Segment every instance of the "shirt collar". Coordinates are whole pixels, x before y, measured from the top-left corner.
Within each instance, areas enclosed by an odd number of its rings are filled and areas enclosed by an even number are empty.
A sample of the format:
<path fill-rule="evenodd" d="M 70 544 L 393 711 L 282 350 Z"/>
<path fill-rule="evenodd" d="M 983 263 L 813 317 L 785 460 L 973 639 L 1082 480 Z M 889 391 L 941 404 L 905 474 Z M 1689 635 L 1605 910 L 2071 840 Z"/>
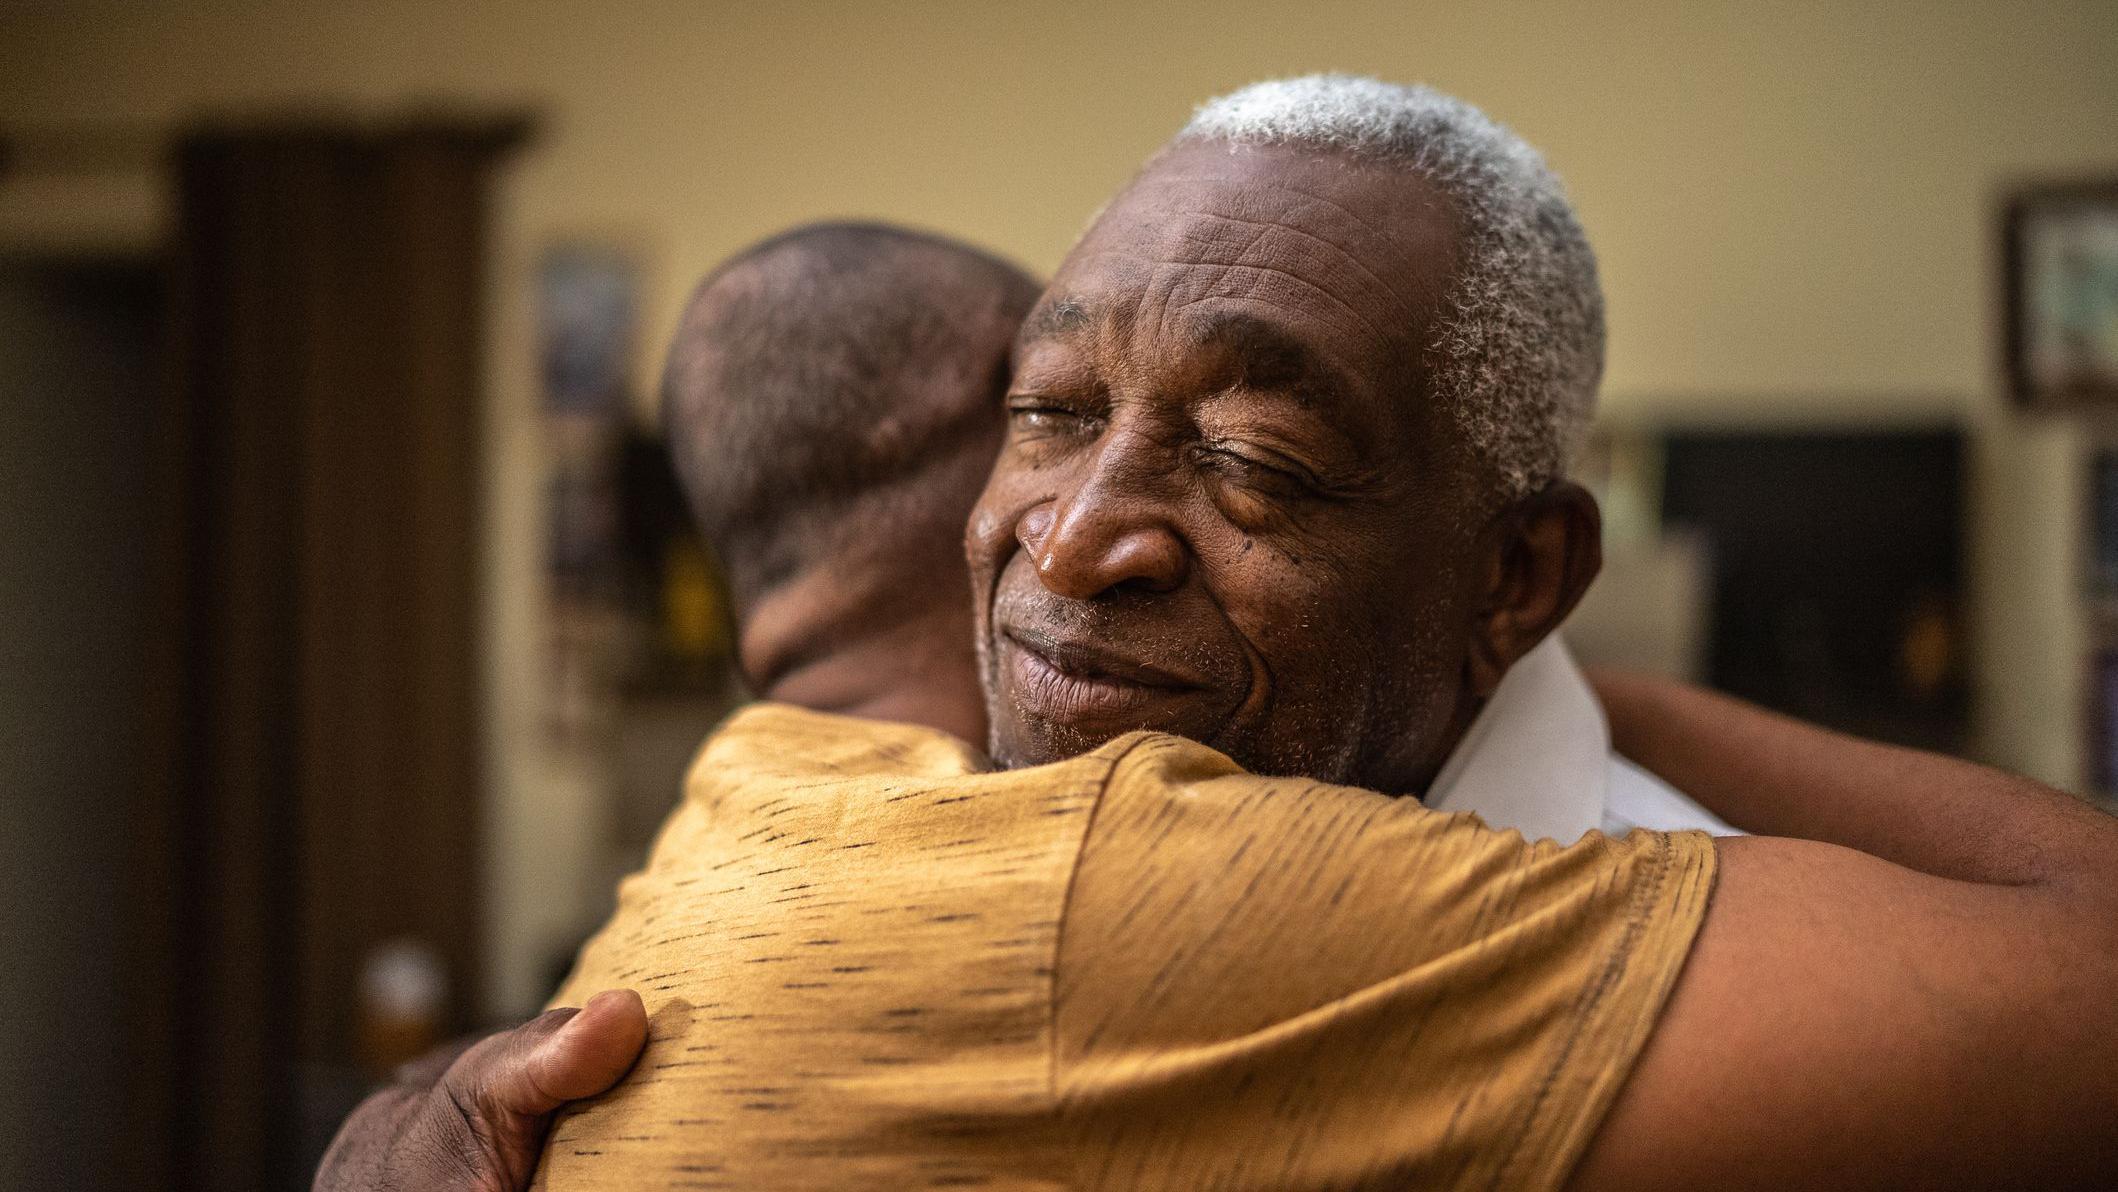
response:
<path fill-rule="evenodd" d="M 1569 844 L 1601 825 L 1606 797 L 1610 750 L 1608 727 L 1602 710 L 1563 642 L 1554 633 L 1525 655 L 1510 669 L 1442 767 L 1423 802 L 1438 811 L 1473 812 L 1495 829 L 1519 829 L 1527 841 L 1548 838 Z"/>

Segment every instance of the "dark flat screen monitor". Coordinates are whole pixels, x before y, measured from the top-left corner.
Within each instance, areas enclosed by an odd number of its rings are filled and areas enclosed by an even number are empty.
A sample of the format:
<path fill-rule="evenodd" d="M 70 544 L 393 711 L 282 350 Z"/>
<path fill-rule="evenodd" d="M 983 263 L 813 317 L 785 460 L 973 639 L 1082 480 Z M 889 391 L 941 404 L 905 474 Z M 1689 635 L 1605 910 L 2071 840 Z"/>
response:
<path fill-rule="evenodd" d="M 1662 514 L 1665 526 L 1689 528 L 1705 537 L 1711 560 L 1707 678 L 1712 685 L 1769 707 L 1866 736 L 1936 749 L 1960 751 L 1966 730 L 1965 639 L 1963 609 L 1963 436 L 1956 430 L 1799 432 L 1678 431 L 1665 437 Z"/>

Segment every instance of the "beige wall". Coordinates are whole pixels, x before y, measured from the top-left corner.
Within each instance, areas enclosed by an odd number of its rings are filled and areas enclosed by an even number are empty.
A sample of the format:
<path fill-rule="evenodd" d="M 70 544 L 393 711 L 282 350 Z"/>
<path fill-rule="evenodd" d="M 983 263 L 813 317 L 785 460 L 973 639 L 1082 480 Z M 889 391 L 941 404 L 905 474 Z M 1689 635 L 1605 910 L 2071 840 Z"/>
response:
<path fill-rule="evenodd" d="M 1605 4 L 1236 3 L 1175 5 L 495 3 L 31 3 L 0 15 L 0 119 L 33 124 L 114 119 L 161 124 L 196 114 L 295 106 L 375 112 L 430 102 L 535 106 L 546 132 L 513 173 L 502 200 L 493 391 L 493 708 L 495 1004 L 533 1000 L 535 951 L 577 929 L 593 784 L 540 754 L 530 693 L 536 689 L 536 478 L 526 278 L 537 247 L 560 235 L 607 234 L 648 246 L 655 271 L 642 368 L 650 371 L 689 280 L 722 255 L 791 221 L 826 215 L 875 216 L 939 227 L 1048 269 L 1092 210 L 1203 96 L 1253 78 L 1330 67 L 1427 81 L 1476 101 L 1542 146 L 1571 185 L 1604 264 L 1613 330 L 1606 405 L 1614 417 L 1961 418 L 1983 428 L 1977 534 L 1990 756 L 2070 782 L 2077 758 L 2072 534 L 2062 515 L 2078 480 L 2076 437 L 2062 428 L 2005 423 L 1992 396 L 1991 215 L 1996 187 L 2017 175 L 2118 166 L 2118 4 L 2079 3 Z M 151 235 L 156 192 L 148 180 L 0 184 L 0 243 Z M 69 216 L 49 201 L 69 185 L 84 196 Z"/>

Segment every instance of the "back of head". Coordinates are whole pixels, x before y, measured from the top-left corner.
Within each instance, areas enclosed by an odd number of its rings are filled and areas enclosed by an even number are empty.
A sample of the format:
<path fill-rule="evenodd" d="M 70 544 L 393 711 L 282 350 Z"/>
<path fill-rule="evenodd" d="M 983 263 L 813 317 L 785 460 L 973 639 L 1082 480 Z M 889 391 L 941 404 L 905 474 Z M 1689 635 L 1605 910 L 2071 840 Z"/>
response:
<path fill-rule="evenodd" d="M 1454 420 L 1502 500 L 1521 496 L 1559 477 L 1593 409 L 1604 358 L 1604 314 L 1595 258 L 1562 187 L 1533 147 L 1468 103 L 1423 86 L 1391 84 L 1370 78 L 1325 74 L 1256 83 L 1204 104 L 1175 140 L 1307 147 L 1400 164 L 1425 178 L 1450 199 L 1465 249 L 1426 353 L 1433 398 Z"/>
<path fill-rule="evenodd" d="M 774 237 L 729 259 L 702 282 L 688 304 L 671 350 L 664 385 L 664 414 L 676 466 L 705 539 L 719 557 L 740 615 L 777 588 L 823 567 L 847 590 L 887 586 L 918 568 L 944 567 L 960 577 L 960 530 L 993 457 L 1004 422 L 999 400 L 1010 341 L 1039 284 L 995 257 L 939 237 L 876 224 L 807 225 Z M 965 590 L 953 580 L 946 591 L 952 600 Z"/>
<path fill-rule="evenodd" d="M 962 545 L 965 521 L 987 478 L 1005 425 L 1001 399 L 1012 339 L 1040 286 L 1014 266 L 950 240 L 880 225 L 824 224 L 798 228 L 740 253 L 700 283 L 680 323 L 665 376 L 664 413 L 676 467 L 704 537 L 723 566 L 736 616 L 739 670 L 760 695 L 817 709 L 925 724 L 974 740 L 985 735 L 984 710 L 975 675 L 968 575 Z"/>

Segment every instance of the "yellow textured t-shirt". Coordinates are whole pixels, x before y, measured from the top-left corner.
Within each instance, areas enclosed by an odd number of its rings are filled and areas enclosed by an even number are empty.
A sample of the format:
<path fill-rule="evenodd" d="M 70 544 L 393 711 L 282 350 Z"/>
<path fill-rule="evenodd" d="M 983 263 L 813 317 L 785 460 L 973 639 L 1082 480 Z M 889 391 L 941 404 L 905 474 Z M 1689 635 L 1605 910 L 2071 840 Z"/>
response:
<path fill-rule="evenodd" d="M 613 1092 L 562 1112 L 547 1144 L 536 1186 L 555 1191 L 665 1188 L 1528 1189 L 1557 1187 L 1577 1160 L 1648 1035 L 1703 917 L 1715 868 L 1703 833 L 1592 835 L 1567 848 L 1362 790 L 1250 775 L 1206 746 L 1161 734 L 1131 733 L 1074 760 L 998 773 L 957 740 L 931 731 L 761 704 L 738 715 L 706 744 L 644 871 L 625 881 L 614 918 L 586 948 L 556 1005 L 622 985 L 643 993 L 652 1024 L 644 1057 Z"/>

